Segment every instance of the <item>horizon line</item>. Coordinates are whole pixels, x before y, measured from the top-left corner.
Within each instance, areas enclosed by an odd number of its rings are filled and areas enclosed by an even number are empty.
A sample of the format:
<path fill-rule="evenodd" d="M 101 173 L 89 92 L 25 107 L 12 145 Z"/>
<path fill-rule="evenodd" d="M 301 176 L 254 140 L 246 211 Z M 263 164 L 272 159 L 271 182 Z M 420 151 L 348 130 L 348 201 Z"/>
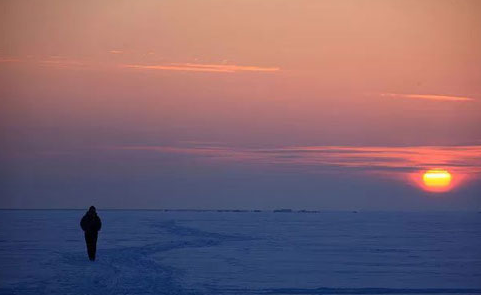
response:
<path fill-rule="evenodd" d="M 97 211 L 152 211 L 175 212 L 208 212 L 231 213 L 263 213 L 261 212 L 270 213 L 311 213 L 334 212 L 348 212 L 352 213 L 369 212 L 435 212 L 439 213 L 444 212 L 472 212 L 481 213 L 481 208 L 477 210 L 467 209 L 448 210 L 426 209 L 421 210 L 411 209 L 393 209 L 395 210 L 387 209 L 296 209 L 288 208 L 266 209 L 196 209 L 178 208 L 176 209 L 164 208 L 109 208 L 103 209 L 96 207 Z M 89 208 L 0 208 L 0 211 L 84 211 Z"/>

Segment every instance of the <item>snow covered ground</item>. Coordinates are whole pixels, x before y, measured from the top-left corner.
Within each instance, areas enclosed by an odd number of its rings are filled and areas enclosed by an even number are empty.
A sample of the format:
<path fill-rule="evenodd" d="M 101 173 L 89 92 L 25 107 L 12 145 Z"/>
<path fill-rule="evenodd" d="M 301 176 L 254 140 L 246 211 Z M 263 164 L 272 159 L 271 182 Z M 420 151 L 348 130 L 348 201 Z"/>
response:
<path fill-rule="evenodd" d="M 93 263 L 88 260 L 79 221 L 84 212 L 75 210 L 48 210 L 42 211 L 0 210 L 0 294 L 256 294 L 481 294 L 481 213 L 441 213 L 323 212 L 314 214 L 258 212 L 241 213 L 223 212 L 98 211 L 103 223 L 98 245 L 98 260 Z"/>

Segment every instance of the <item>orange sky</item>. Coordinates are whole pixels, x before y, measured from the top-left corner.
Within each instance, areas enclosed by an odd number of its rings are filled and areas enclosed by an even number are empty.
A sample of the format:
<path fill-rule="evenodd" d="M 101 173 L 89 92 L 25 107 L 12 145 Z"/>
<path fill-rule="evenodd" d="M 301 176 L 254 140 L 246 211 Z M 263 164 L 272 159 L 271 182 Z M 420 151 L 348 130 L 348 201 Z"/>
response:
<path fill-rule="evenodd" d="M 300 147 L 411 147 L 477 147 L 481 142 L 481 1 L 399 0 L 284 1 L 278 0 L 146 1 L 1 1 L 0 6 L 0 65 L 1 131 L 6 143 L 3 148 L 12 167 L 24 167 L 10 156 L 23 157 L 37 153 L 62 153 L 95 148 L 129 146 L 159 146 L 180 148 L 184 142 L 199 142 L 245 149 Z"/>

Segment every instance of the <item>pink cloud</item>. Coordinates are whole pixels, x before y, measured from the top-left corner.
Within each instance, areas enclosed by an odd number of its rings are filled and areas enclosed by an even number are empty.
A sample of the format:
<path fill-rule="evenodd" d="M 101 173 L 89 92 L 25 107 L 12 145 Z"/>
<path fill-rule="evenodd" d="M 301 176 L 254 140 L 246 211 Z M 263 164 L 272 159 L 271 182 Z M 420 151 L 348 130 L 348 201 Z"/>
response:
<path fill-rule="evenodd" d="M 273 72 L 281 70 L 277 67 L 268 67 L 248 66 L 244 66 L 228 64 L 207 64 L 185 63 L 172 63 L 165 65 L 149 65 L 127 64 L 121 65 L 121 67 L 126 68 L 138 69 L 157 70 L 185 71 L 204 72 L 217 72 L 232 73 L 241 71 L 264 72 Z"/>
<path fill-rule="evenodd" d="M 381 93 L 380 95 L 383 97 L 401 98 L 418 99 L 428 100 L 443 101 L 458 102 L 462 102 L 473 101 L 474 99 L 469 97 L 457 96 L 434 95 L 418 94 L 407 94 L 387 93 Z"/>
<path fill-rule="evenodd" d="M 11 58 L 0 58 L 0 63 L 9 63 L 18 62 L 22 62 L 22 60 L 21 59 Z"/>
<path fill-rule="evenodd" d="M 77 60 L 72 60 L 60 58 L 56 59 L 40 60 L 38 62 L 39 65 L 43 66 L 61 68 L 75 68 L 84 67 L 85 65 L 86 64 L 82 62 Z"/>

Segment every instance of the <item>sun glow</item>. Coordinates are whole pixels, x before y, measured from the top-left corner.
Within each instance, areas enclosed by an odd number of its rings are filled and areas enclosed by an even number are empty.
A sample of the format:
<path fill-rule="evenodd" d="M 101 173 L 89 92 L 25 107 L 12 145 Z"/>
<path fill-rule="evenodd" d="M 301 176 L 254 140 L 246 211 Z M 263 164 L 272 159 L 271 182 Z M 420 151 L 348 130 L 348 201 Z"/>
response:
<path fill-rule="evenodd" d="M 425 172 L 422 177 L 425 188 L 430 191 L 441 192 L 449 190 L 451 186 L 452 176 L 448 171 L 440 169 L 433 169 Z"/>

